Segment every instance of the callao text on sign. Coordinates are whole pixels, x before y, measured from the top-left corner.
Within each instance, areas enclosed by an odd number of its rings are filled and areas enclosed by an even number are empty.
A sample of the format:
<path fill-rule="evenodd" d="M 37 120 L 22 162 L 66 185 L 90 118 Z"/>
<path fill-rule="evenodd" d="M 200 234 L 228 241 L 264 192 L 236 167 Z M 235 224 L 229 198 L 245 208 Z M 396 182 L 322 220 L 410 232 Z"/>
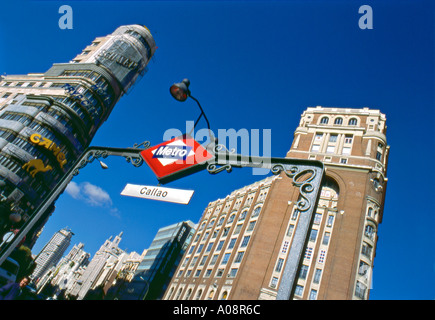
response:
<path fill-rule="evenodd" d="M 135 197 L 147 199 L 163 201 L 184 204 L 188 204 L 194 192 L 193 190 L 185 190 L 179 189 L 167 188 L 156 186 L 149 186 L 141 185 L 127 184 L 121 194 L 122 195 Z"/>
<path fill-rule="evenodd" d="M 189 135 L 185 134 L 170 140 L 149 148 L 141 152 L 141 155 L 157 177 L 160 182 L 165 183 L 179 178 L 195 172 L 202 169 L 201 165 L 215 156 L 210 153 Z"/>

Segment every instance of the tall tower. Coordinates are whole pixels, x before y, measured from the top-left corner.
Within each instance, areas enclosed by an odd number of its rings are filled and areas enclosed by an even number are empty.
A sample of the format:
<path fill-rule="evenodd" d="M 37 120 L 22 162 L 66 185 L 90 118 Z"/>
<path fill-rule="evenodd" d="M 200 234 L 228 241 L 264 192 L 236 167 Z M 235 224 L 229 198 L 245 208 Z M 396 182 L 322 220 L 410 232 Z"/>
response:
<path fill-rule="evenodd" d="M 35 259 L 36 267 L 32 275 L 32 279 L 33 278 L 38 282 L 39 280 L 49 269 L 57 264 L 70 244 L 72 236 L 75 235 L 68 229 L 65 228 L 55 233 L 48 243 L 47 243 Z"/>
<path fill-rule="evenodd" d="M 122 238 L 122 232 L 112 240 L 112 237 L 106 240 L 99 250 L 97 251 L 79 279 L 73 279 L 74 283 L 68 288 L 67 293 L 78 298 L 80 300 L 85 297 L 89 290 L 95 289 L 99 285 L 103 284 L 105 275 L 104 270 L 106 266 L 117 264 L 120 259 L 126 258 L 126 254 L 123 250 L 119 248 L 119 244 Z"/>
<path fill-rule="evenodd" d="M 293 144 L 286 156 L 290 158 L 310 159 L 323 161 L 326 168 L 325 178 L 320 191 L 320 197 L 305 246 L 305 251 L 297 271 L 297 277 L 293 295 L 294 299 L 368 299 L 376 247 L 378 226 L 381 222 L 385 195 L 387 162 L 389 148 L 386 143 L 386 116 L 377 110 L 326 108 L 318 107 L 307 109 L 302 115 L 299 127 L 295 131 Z M 300 195 L 299 190 L 285 174 L 281 173 L 235 191 L 223 199 L 218 199 L 210 203 L 204 212 L 194 237 L 166 291 L 163 299 L 222 299 L 241 300 L 276 299 L 282 279 L 287 276 L 284 272 L 289 252 L 292 246 L 300 215 L 296 205 Z"/>
<path fill-rule="evenodd" d="M 382 220 L 387 180 L 387 168 L 389 152 L 386 136 L 386 116 L 379 111 L 366 108 L 358 109 L 324 108 L 319 106 L 314 108 L 309 108 L 302 114 L 299 127 L 295 131 L 293 144 L 286 157 L 321 160 L 325 164 L 326 177 L 306 254 L 312 254 L 312 259 L 304 261 L 301 272 L 303 276 L 299 281 L 296 290 L 297 296 L 306 299 L 314 298 L 321 299 L 368 299 L 371 285 L 376 247 L 378 227 Z M 315 261 L 322 258 L 326 261 L 321 268 Z"/>
<path fill-rule="evenodd" d="M 12 75 L 1 77 L 0 82 L 0 175 L 2 199 L 8 198 L 8 204 L 12 204 L 24 221 L 28 220 L 33 210 L 55 186 L 76 160 L 89 145 L 97 130 L 108 117 L 121 96 L 130 89 L 137 80 L 144 75 L 147 65 L 156 49 L 154 39 L 146 27 L 138 25 L 119 26 L 111 35 L 97 38 L 78 55 L 68 63 L 54 64 L 46 73 L 34 73 L 26 75 Z M 0 221 L 6 221 L 8 217 L 0 217 Z"/>

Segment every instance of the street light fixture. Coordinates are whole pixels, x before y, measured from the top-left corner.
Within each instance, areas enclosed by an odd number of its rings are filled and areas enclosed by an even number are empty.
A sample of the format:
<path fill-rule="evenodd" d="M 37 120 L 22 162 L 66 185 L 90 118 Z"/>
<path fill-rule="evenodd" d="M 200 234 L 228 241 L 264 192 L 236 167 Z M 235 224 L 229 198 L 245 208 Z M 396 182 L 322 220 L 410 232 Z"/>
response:
<path fill-rule="evenodd" d="M 173 97 L 178 101 L 182 102 L 186 101 L 188 97 L 189 97 L 195 101 L 198 105 L 201 111 L 201 113 L 197 120 L 195 121 L 194 126 L 189 134 L 196 128 L 196 126 L 203 115 L 207 124 L 209 132 L 210 143 L 215 142 L 212 138 L 210 126 L 209 122 L 198 100 L 192 96 L 190 90 L 189 91 L 190 80 L 185 78 L 181 81 L 183 82 L 173 84 L 170 88 L 170 92 Z"/>

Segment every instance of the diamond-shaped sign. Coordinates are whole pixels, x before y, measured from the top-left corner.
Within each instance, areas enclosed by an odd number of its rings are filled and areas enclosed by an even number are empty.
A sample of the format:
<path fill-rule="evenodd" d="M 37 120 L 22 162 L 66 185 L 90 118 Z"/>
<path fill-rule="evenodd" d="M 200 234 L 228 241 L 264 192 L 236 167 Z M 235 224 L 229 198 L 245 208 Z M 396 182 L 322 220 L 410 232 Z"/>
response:
<path fill-rule="evenodd" d="M 214 157 L 211 153 L 210 153 L 191 137 L 186 134 L 142 151 L 141 154 L 145 161 L 155 174 L 160 182 L 165 183 L 182 177 L 202 169 L 201 163 L 202 164 Z"/>

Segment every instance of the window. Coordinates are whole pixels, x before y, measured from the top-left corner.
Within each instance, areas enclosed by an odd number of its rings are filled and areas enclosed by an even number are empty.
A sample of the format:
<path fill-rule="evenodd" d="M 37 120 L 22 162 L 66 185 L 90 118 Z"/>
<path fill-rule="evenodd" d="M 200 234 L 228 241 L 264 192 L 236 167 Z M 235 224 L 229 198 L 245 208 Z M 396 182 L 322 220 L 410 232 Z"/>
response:
<path fill-rule="evenodd" d="M 278 283 L 278 279 L 277 277 L 273 277 L 271 282 L 270 287 L 275 288 L 276 288 Z"/>
<path fill-rule="evenodd" d="M 230 241 L 230 242 L 227 249 L 232 249 L 234 246 L 236 242 L 237 238 L 232 238 Z"/>
<path fill-rule="evenodd" d="M 379 161 L 381 161 L 382 157 L 382 152 L 381 154 L 378 150 L 376 154 L 376 159 Z"/>
<path fill-rule="evenodd" d="M 317 225 L 319 225 L 321 221 L 322 217 L 322 214 L 316 213 L 315 214 L 314 221 L 313 223 Z"/>
<path fill-rule="evenodd" d="M 219 300 L 226 300 L 228 295 L 227 291 L 225 291 L 222 295 L 221 299 Z"/>
<path fill-rule="evenodd" d="M 318 230 L 314 229 L 312 229 L 310 233 L 309 241 L 314 241 L 312 242 L 316 241 Z"/>
<path fill-rule="evenodd" d="M 232 268 L 230 271 L 229 275 L 228 276 L 232 278 L 234 278 L 236 276 L 238 269 L 236 268 Z"/>
<path fill-rule="evenodd" d="M 200 264 L 200 266 L 203 266 L 205 263 L 208 257 L 207 255 L 206 255 L 202 257 Z"/>
<path fill-rule="evenodd" d="M 233 222 L 236 215 L 234 214 L 232 214 L 229 218 L 227 222 L 228 223 L 229 223 Z"/>
<path fill-rule="evenodd" d="M 223 223 L 225 219 L 225 217 L 223 217 L 219 219 L 217 226 L 221 226 Z"/>
<path fill-rule="evenodd" d="M 338 135 L 334 134 L 331 134 L 329 138 L 329 142 L 335 143 L 336 142 L 337 142 Z"/>
<path fill-rule="evenodd" d="M 256 222 L 256 221 L 251 221 L 248 226 L 247 231 L 251 231 L 254 229 Z"/>
<path fill-rule="evenodd" d="M 286 236 L 291 237 L 292 233 L 293 235 L 294 225 L 290 225 L 287 231 L 287 232 Z"/>
<path fill-rule="evenodd" d="M 241 246 L 242 248 L 247 246 L 250 239 L 250 236 L 245 236 L 243 239 Z"/>
<path fill-rule="evenodd" d="M 327 224 L 325 224 L 329 227 L 331 227 L 333 223 L 334 217 L 333 215 L 329 215 L 328 217 Z"/>
<path fill-rule="evenodd" d="M 189 254 L 190 254 L 194 251 L 195 247 L 195 245 L 191 246 L 191 247 L 188 253 Z"/>
<path fill-rule="evenodd" d="M 353 140 L 353 136 L 351 135 L 345 135 L 344 143 L 347 144 L 351 144 Z"/>
<path fill-rule="evenodd" d="M 200 289 L 197 293 L 196 298 L 194 299 L 199 300 L 202 294 L 202 290 Z"/>
<path fill-rule="evenodd" d="M 368 224 L 365 228 L 365 233 L 364 231 L 365 237 L 366 235 L 369 239 L 373 240 L 374 238 L 375 232 L 375 228 L 373 226 L 369 225 Z"/>
<path fill-rule="evenodd" d="M 220 251 L 221 250 L 224 243 L 224 240 L 220 241 L 216 249 L 216 251 Z"/>
<path fill-rule="evenodd" d="M 300 285 L 297 285 L 295 291 L 295 295 L 302 296 L 304 287 Z"/>
<path fill-rule="evenodd" d="M 365 298 L 365 294 L 367 287 L 362 283 L 358 281 L 357 281 L 355 289 L 355 296 L 359 297 L 359 298 L 363 299 Z"/>
<path fill-rule="evenodd" d="M 339 117 L 341 118 L 336 118 L 334 122 L 335 125 L 341 125 L 343 122 L 343 118 Z"/>
<path fill-rule="evenodd" d="M 299 276 L 300 279 L 305 280 L 307 276 L 309 267 L 306 265 L 302 265 Z"/>
<path fill-rule="evenodd" d="M 317 296 L 317 291 L 318 290 L 312 289 L 310 292 L 309 300 L 316 300 Z"/>
<path fill-rule="evenodd" d="M 363 243 L 362 247 L 362 251 L 361 253 L 365 256 L 371 259 L 372 247 L 372 246 L 366 243 Z"/>
<path fill-rule="evenodd" d="M 206 252 L 210 252 L 212 247 L 214 243 L 215 242 L 210 242 L 207 247 L 206 250 Z"/>
<path fill-rule="evenodd" d="M 358 274 L 362 276 L 367 276 L 367 273 L 370 268 L 370 266 L 366 263 L 364 261 L 360 261 L 359 269 L 358 270 Z"/>
<path fill-rule="evenodd" d="M 261 205 L 260 207 L 256 207 L 253 212 L 251 216 L 253 219 L 253 217 L 257 217 L 259 214 L 261 210 Z"/>
<path fill-rule="evenodd" d="M 291 219 L 294 220 L 296 220 L 298 215 L 298 211 L 299 210 L 295 209 L 292 214 L 292 215 Z"/>
<path fill-rule="evenodd" d="M 238 226 L 237 224 L 234 232 L 234 235 L 239 234 L 242 226 L 242 224 L 238 224 Z"/>
<path fill-rule="evenodd" d="M 329 243 L 330 236 L 330 232 L 325 232 L 322 243 L 324 245 L 328 245 Z"/>
<path fill-rule="evenodd" d="M 226 265 L 228 263 L 231 253 L 225 253 L 225 254 L 221 263 L 221 264 Z"/>
<path fill-rule="evenodd" d="M 216 275 L 216 277 L 222 277 L 224 270 L 225 269 L 218 269 Z"/>
<path fill-rule="evenodd" d="M 215 254 L 217 255 L 213 255 L 212 259 L 210 263 L 210 265 L 214 265 L 216 262 L 219 255 Z"/>
<path fill-rule="evenodd" d="M 357 119 L 355 118 L 351 118 L 348 123 L 348 125 L 356 126 L 357 124 Z"/>
<path fill-rule="evenodd" d="M 321 273 L 322 275 L 322 270 L 320 269 L 316 269 L 315 272 L 314 276 L 313 283 L 317 284 L 320 283 Z"/>
<path fill-rule="evenodd" d="M 320 124 L 328 124 L 329 120 L 329 118 L 327 117 L 323 117 L 322 119 L 321 117 Z"/>
<path fill-rule="evenodd" d="M 240 263 L 243 257 L 244 253 L 244 251 L 239 251 L 241 252 L 238 252 L 234 260 L 234 263 Z"/>
<path fill-rule="evenodd" d="M 240 221 L 245 219 L 247 214 L 248 210 L 244 210 L 241 214 L 238 220 Z"/>
<path fill-rule="evenodd" d="M 280 258 L 279 257 L 275 270 L 277 272 L 281 272 L 283 264 L 284 264 L 284 259 Z"/>

